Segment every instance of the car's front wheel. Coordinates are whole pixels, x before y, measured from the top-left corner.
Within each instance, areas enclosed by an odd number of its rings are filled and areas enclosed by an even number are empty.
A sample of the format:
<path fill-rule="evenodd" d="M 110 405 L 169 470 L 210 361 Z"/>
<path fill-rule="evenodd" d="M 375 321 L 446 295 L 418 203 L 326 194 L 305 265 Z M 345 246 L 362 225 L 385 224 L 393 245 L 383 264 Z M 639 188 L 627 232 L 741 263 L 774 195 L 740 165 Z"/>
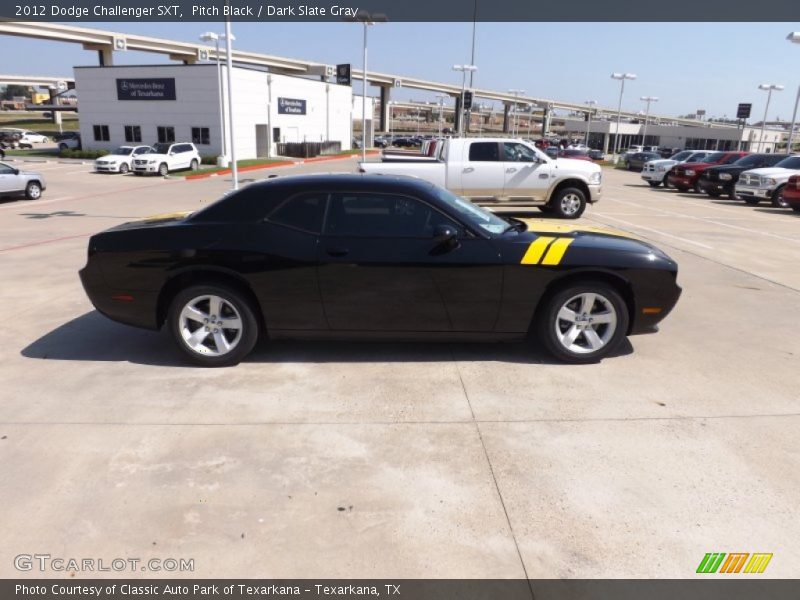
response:
<path fill-rule="evenodd" d="M 42 190 L 41 185 L 37 182 L 33 181 L 28 183 L 25 189 L 25 197 L 30 200 L 35 200 L 41 197 Z"/>
<path fill-rule="evenodd" d="M 168 323 L 170 331 L 180 349 L 195 363 L 202 366 L 213 367 L 231 366 L 239 363 L 253 348 L 258 338 L 258 321 L 250 304 L 242 294 L 229 287 L 215 284 L 191 286 L 178 293 L 170 305 Z"/>
<path fill-rule="evenodd" d="M 595 362 L 613 352 L 626 335 L 629 319 L 626 303 L 617 291 L 608 284 L 598 281 L 589 281 L 570 285 L 551 295 L 538 313 L 537 332 L 540 339 L 550 354 L 565 362 L 578 364 Z"/>
<path fill-rule="evenodd" d="M 119 169 L 119 173 L 122 174 L 126 174 L 129 172 L 129 168 L 127 163 L 123 162 L 120 165 Z"/>
<path fill-rule="evenodd" d="M 568 219 L 576 219 L 580 217 L 585 210 L 587 202 L 586 197 L 583 191 L 577 188 L 564 188 L 557 192 L 549 204 L 553 211 L 558 217 Z"/>
<path fill-rule="evenodd" d="M 784 186 L 782 186 L 776 189 L 771 198 L 771 202 L 774 207 L 781 208 L 789 208 L 789 204 L 784 198 L 783 194 Z"/>
<path fill-rule="evenodd" d="M 161 163 L 158 170 L 158 174 L 163 177 L 166 177 L 169 173 L 169 169 L 167 164 L 165 163 Z"/>

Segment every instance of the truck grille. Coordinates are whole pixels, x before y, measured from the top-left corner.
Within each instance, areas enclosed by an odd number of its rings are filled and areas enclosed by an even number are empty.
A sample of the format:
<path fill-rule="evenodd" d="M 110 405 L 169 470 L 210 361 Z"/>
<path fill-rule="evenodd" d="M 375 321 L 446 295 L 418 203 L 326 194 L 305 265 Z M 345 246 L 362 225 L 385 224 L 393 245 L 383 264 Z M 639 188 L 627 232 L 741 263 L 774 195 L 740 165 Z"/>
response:
<path fill-rule="evenodd" d="M 747 185 L 758 186 L 760 182 L 760 177 L 756 175 L 752 175 L 744 174 L 740 179 L 742 184 Z"/>

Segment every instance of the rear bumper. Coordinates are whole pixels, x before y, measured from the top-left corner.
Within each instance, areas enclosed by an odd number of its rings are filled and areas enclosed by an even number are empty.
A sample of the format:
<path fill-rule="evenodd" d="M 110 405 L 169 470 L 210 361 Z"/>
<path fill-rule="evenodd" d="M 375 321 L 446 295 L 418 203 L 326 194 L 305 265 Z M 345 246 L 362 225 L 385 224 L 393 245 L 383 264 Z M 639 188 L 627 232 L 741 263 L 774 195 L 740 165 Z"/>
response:
<path fill-rule="evenodd" d="M 670 174 L 668 177 L 668 181 L 671 186 L 679 188 L 693 188 L 697 180 L 695 176 L 689 176 Z"/>
<path fill-rule="evenodd" d="M 132 326 L 158 331 L 157 314 L 158 293 L 154 292 L 132 291 L 120 290 L 109 287 L 105 282 L 99 269 L 91 259 L 86 266 L 79 271 L 81 282 L 88 297 L 96 309 L 102 314 L 112 320 Z"/>

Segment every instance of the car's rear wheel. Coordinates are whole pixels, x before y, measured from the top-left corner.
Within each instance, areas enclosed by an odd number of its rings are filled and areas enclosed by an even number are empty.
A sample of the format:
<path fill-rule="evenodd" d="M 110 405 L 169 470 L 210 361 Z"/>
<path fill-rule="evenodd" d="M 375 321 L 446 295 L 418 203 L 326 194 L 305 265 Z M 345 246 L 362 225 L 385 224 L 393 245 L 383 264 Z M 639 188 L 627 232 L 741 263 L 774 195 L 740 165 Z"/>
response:
<path fill-rule="evenodd" d="M 30 200 L 35 200 L 41 197 L 42 190 L 41 185 L 37 182 L 33 181 L 28 183 L 25 189 L 25 197 Z"/>
<path fill-rule="evenodd" d="M 585 210 L 587 202 L 584 192 L 577 188 L 564 188 L 557 192 L 549 204 L 553 211 L 558 217 L 566 219 L 576 219 L 580 217 Z"/>
<path fill-rule="evenodd" d="M 159 166 L 158 172 L 160 176 L 165 177 L 169 174 L 169 169 L 167 164 L 162 162 Z"/>
<path fill-rule="evenodd" d="M 781 208 L 789 208 L 789 203 L 784 199 L 783 194 L 784 186 L 780 186 L 780 187 L 776 189 L 771 198 L 771 202 L 774 207 Z"/>
<path fill-rule="evenodd" d="M 191 163 L 190 167 L 192 171 L 197 171 L 199 167 L 199 164 L 197 160 L 195 159 L 194 158 L 191 162 Z"/>
<path fill-rule="evenodd" d="M 656 181 L 648 181 L 648 185 L 649 183 L 650 187 L 655 188 L 659 187 L 661 184 L 660 182 Z"/>
<path fill-rule="evenodd" d="M 547 299 L 546 303 L 538 313 L 537 332 L 540 339 L 549 353 L 562 361 L 577 364 L 596 362 L 615 350 L 626 334 L 629 318 L 626 303 L 615 289 L 606 283 L 594 280 L 570 285 L 558 291 Z"/>
<path fill-rule="evenodd" d="M 127 164 L 127 163 L 122 162 L 120 166 L 119 171 L 122 174 L 126 174 L 129 172 L 129 168 Z"/>
<path fill-rule="evenodd" d="M 168 323 L 170 331 L 179 348 L 196 364 L 209 367 L 220 367 L 238 364 L 253 348 L 258 338 L 258 322 L 250 304 L 242 294 L 226 286 L 214 284 L 191 286 L 178 293 L 170 305 Z"/>

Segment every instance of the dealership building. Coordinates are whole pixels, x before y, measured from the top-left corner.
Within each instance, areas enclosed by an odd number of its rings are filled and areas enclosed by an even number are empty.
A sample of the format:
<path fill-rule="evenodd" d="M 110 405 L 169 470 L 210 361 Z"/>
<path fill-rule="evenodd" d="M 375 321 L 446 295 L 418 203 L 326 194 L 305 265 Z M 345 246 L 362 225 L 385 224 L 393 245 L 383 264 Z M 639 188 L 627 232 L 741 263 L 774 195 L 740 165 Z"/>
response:
<path fill-rule="evenodd" d="M 227 68 L 219 70 L 213 62 L 173 65 L 74 67 L 75 82 L 80 98 L 80 130 L 83 147 L 87 149 L 112 149 L 120 145 L 141 143 L 151 145 L 157 142 L 193 142 L 203 156 L 220 156 L 223 151 L 223 127 L 228 139 L 232 128 L 228 115 Z M 351 149 L 354 102 L 351 87 L 321 80 L 270 73 L 260 69 L 234 66 L 232 70 L 233 125 L 237 159 L 280 156 L 282 144 L 294 142 L 334 142 L 342 151 Z M 224 115 L 222 124 L 220 115 L 220 89 L 223 89 Z"/>

